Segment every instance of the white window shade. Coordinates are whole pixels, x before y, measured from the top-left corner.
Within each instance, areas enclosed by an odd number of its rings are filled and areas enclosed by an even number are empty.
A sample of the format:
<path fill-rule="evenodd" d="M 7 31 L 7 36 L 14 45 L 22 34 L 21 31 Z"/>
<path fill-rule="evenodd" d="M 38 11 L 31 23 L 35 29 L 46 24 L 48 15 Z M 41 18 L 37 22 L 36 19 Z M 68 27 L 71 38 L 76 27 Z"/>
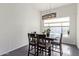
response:
<path fill-rule="evenodd" d="M 70 20 L 70 18 L 68 17 L 64 17 L 62 18 L 54 18 L 53 20 L 53 18 L 49 20 L 44 20 L 44 23 L 48 23 L 59 22 L 69 22 Z"/>
<path fill-rule="evenodd" d="M 61 23 L 51 23 L 49 24 L 44 24 L 44 26 L 61 26 Z"/>
<path fill-rule="evenodd" d="M 62 26 L 69 26 L 70 25 L 69 22 L 65 22 L 67 23 L 62 23 L 61 27 Z"/>

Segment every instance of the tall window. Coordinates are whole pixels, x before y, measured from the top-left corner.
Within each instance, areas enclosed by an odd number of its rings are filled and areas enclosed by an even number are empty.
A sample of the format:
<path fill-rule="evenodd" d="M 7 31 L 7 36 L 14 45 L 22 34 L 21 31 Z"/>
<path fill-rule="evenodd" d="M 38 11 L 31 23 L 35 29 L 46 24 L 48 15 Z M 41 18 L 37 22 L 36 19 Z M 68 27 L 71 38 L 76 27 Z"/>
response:
<path fill-rule="evenodd" d="M 51 32 L 49 33 L 54 36 L 58 36 L 62 31 L 63 35 L 64 36 L 68 36 L 70 23 L 70 18 L 68 17 L 65 17 L 61 18 L 56 18 L 52 19 L 54 18 L 47 20 L 43 20 L 44 22 L 44 29 L 50 28 Z"/>

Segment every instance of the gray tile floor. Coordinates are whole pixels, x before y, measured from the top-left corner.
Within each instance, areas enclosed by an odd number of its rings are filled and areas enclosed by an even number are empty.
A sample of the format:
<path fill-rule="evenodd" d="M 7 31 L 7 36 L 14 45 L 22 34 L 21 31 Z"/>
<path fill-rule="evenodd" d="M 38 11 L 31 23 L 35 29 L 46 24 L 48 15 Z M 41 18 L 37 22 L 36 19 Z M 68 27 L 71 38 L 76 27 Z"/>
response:
<path fill-rule="evenodd" d="M 78 47 L 71 45 L 65 44 L 64 43 L 62 47 L 63 49 L 63 56 L 79 56 L 79 49 L 76 48 Z M 7 53 L 1 56 L 27 56 L 27 52 L 28 50 L 27 46 L 24 46 L 24 47 L 17 49 L 11 52 Z M 52 56 L 59 56 L 59 53 L 55 52 L 52 51 L 51 54 L 52 52 Z M 31 56 L 32 56 L 32 55 L 31 54 Z"/>

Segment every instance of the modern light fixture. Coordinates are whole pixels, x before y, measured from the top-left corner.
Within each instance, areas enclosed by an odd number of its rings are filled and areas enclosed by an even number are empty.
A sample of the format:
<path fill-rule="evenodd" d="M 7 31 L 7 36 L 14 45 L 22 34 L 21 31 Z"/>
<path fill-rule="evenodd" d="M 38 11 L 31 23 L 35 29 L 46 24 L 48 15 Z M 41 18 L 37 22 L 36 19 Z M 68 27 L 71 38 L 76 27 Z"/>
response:
<path fill-rule="evenodd" d="M 52 6 L 50 2 L 48 10 L 45 10 L 48 12 L 46 14 L 42 16 L 43 21 L 44 20 L 48 19 L 48 20 L 52 18 L 55 18 L 56 16 L 56 12 L 52 13 L 51 10 L 52 10 Z"/>

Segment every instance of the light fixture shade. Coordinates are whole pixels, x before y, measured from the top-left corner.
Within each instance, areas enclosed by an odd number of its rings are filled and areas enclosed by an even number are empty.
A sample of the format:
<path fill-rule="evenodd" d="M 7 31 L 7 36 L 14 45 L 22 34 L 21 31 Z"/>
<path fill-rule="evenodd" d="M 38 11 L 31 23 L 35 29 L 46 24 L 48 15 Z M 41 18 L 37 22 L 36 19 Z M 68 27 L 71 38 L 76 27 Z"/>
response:
<path fill-rule="evenodd" d="M 55 18 L 56 17 L 56 13 L 52 13 L 44 15 L 42 17 L 43 20 L 48 19 Z"/>

